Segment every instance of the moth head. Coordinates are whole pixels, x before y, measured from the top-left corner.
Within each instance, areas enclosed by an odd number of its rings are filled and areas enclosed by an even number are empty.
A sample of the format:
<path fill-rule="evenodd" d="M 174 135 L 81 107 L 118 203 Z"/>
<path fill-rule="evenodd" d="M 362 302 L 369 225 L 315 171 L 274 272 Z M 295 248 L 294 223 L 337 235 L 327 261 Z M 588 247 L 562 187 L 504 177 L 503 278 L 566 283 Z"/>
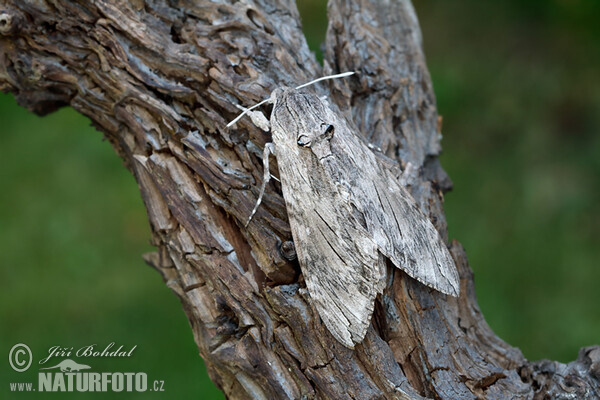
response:
<path fill-rule="evenodd" d="M 274 141 L 281 140 L 289 143 L 310 151 L 320 158 L 324 155 L 330 154 L 330 142 L 334 135 L 336 121 L 335 116 L 330 110 L 327 102 L 316 95 L 298 90 L 286 88 L 277 92 L 275 104 L 271 117 L 271 122 L 275 129 L 273 131 Z"/>

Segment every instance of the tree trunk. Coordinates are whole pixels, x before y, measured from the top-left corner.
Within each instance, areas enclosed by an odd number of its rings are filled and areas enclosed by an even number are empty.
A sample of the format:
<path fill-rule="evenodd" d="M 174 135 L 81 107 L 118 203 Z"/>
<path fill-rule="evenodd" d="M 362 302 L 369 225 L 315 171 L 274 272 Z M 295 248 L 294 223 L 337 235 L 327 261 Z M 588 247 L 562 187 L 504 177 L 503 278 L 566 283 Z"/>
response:
<path fill-rule="evenodd" d="M 575 362 L 527 362 L 519 350 L 504 343 L 488 327 L 476 303 L 472 275 L 463 248 L 455 240 L 449 245 L 461 277 L 461 296 L 457 299 L 438 294 L 397 270 L 392 272 L 364 342 L 351 351 L 335 341 L 320 321 L 303 286 L 297 263 L 284 258 L 281 245 L 292 240 L 280 186 L 271 182 L 253 224 L 243 227 L 257 199 L 262 173 L 261 152 L 270 137 L 244 118 L 231 130 L 224 126 L 240 112 L 235 105 L 249 106 L 265 98 L 278 86 L 294 86 L 325 74 L 353 70 L 359 73 L 353 78 L 315 87 L 348 116 L 368 140 L 404 166 L 409 162 L 419 169 L 410 189 L 414 198 L 447 241 L 442 195 L 452 185 L 438 162 L 441 126 L 423 53 L 418 21 L 410 1 L 330 0 L 324 67 L 319 65 L 307 47 L 294 1 L 205 2 L 184 0 L 133 0 L 129 2 L 48 0 L 0 0 L 0 90 L 13 93 L 19 104 L 42 116 L 68 104 L 89 118 L 107 137 L 137 179 L 148 213 L 157 252 L 144 256 L 181 300 L 212 380 L 232 399 L 284 399 L 289 398 L 352 399 L 548 399 L 591 399 L 600 397 L 600 347 L 583 348 Z"/>

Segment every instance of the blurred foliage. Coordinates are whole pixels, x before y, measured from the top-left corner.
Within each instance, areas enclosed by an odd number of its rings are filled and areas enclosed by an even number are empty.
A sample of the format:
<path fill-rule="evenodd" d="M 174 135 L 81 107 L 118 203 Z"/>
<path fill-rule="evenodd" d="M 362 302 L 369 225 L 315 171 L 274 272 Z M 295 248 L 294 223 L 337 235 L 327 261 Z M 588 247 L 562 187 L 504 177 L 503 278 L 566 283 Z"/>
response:
<path fill-rule="evenodd" d="M 45 357 L 50 346 L 81 347 L 96 343 L 101 350 L 111 342 L 128 349 L 137 344 L 131 358 L 113 359 L 74 359 L 92 366 L 95 371 L 139 371 L 147 373 L 149 381 L 164 380 L 164 393 L 121 394 L 121 398 L 185 398 L 192 394 L 205 399 L 222 398 L 205 373 L 192 333 L 179 301 L 163 282 L 160 276 L 143 262 L 141 254 L 151 251 L 149 226 L 136 183 L 107 142 L 101 140 L 101 134 L 89 126 L 89 121 L 69 108 L 41 119 L 17 106 L 10 96 L 3 94 L 0 98 L 0 120 L 2 124 L 0 170 L 0 279 L 2 286 L 0 293 L 0 346 L 6 357 L 13 344 L 23 342 L 31 348 L 36 362 Z M 26 373 L 15 373 L 4 361 L 0 398 L 26 399 L 32 396 L 24 393 L 8 393 L 8 382 L 37 381 L 36 364 Z M 73 398 L 115 398 L 116 394 L 85 393 L 73 395 Z M 64 394 L 44 394 L 44 398 L 64 398 Z M 50 366 L 63 359 L 58 357 Z"/>
<path fill-rule="evenodd" d="M 600 73 L 600 2 L 589 0 L 520 1 L 414 0 L 423 31 L 425 49 L 441 114 L 444 118 L 443 165 L 453 180 L 455 189 L 445 197 L 450 234 L 465 246 L 475 275 L 479 303 L 491 327 L 510 344 L 520 347 L 528 358 L 574 359 L 579 347 L 600 342 L 600 267 Z M 117 344 L 138 346 L 131 359 L 92 360 L 99 370 L 146 371 L 150 379 L 165 380 L 165 393 L 143 393 L 139 398 L 194 397 L 205 399 L 223 398 L 206 377 L 189 325 L 177 299 L 164 284 L 158 274 L 144 265 L 140 255 L 150 250 L 148 221 L 135 182 L 98 132 L 88 126 L 89 122 L 68 108 L 41 119 L 18 107 L 10 95 L 0 95 L 0 150 L 0 281 L 0 345 L 6 355 L 14 343 L 27 342 L 37 359 L 52 345 L 73 346 Z M 309 45 L 318 53 L 327 26 L 323 1 L 299 1 Z M 5 367 L 1 386 L 30 379 Z M 22 392 L 13 398 L 28 398 Z"/>
<path fill-rule="evenodd" d="M 425 49 L 440 112 L 444 116 L 442 164 L 454 182 L 454 191 L 446 195 L 446 212 L 451 235 L 464 245 L 474 272 L 479 303 L 488 323 L 499 336 L 522 351 L 530 359 L 550 358 L 566 362 L 575 358 L 580 347 L 600 343 L 600 260 L 600 29 L 596 21 L 600 13 L 600 3 L 593 1 L 454 1 L 423 0 L 415 2 L 422 26 Z"/>

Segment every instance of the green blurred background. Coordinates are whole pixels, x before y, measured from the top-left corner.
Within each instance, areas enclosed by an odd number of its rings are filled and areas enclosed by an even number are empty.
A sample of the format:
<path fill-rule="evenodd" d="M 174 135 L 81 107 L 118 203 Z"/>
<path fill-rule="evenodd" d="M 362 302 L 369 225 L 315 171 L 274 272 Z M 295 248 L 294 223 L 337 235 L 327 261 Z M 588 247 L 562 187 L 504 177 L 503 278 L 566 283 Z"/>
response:
<path fill-rule="evenodd" d="M 589 0 L 532 1 L 418 0 L 414 3 L 421 21 L 428 64 L 431 71 L 440 112 L 444 117 L 443 165 L 455 184 L 445 201 L 451 237 L 457 238 L 466 248 L 475 276 L 478 301 L 491 327 L 510 344 L 520 347 L 528 359 L 550 358 L 566 362 L 575 358 L 580 347 L 600 342 L 600 237 L 600 23 L 600 2 Z M 5 360 L 13 343 L 28 343 L 37 358 L 52 345 L 79 347 L 94 343 L 103 346 L 111 342 L 137 347 L 132 359 L 92 360 L 98 370 L 147 371 L 149 378 L 165 380 L 165 393 L 143 393 L 136 397 L 223 399 L 207 378 L 181 305 L 156 272 L 142 263 L 141 254 L 150 250 L 148 224 L 136 184 L 100 133 L 89 127 L 89 121 L 68 108 L 41 119 L 18 107 L 10 95 L 0 95 L 0 282 L 0 344 Z M 317 53 L 327 25 L 323 1 L 299 1 L 309 44 Z M 32 374 L 17 374 L 4 364 L 0 398 L 28 399 L 27 395 L 8 393 L 8 383 L 32 379 Z M 128 393 L 109 397 L 136 398 Z M 103 397 L 96 393 L 86 397 Z"/>

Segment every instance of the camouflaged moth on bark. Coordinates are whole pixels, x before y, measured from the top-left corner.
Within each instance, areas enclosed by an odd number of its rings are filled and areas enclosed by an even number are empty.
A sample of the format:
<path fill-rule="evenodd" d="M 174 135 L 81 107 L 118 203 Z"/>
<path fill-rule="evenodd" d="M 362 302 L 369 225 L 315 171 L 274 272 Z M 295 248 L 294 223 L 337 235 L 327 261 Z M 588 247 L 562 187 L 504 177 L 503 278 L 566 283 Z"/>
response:
<path fill-rule="evenodd" d="M 258 206 L 270 175 L 268 167 L 269 152 L 274 153 L 278 161 L 280 179 L 298 260 L 310 295 L 320 316 L 328 329 L 339 342 L 350 348 L 363 340 L 373 313 L 375 297 L 384 290 L 386 273 L 386 258 L 413 278 L 445 294 L 459 296 L 459 277 L 455 265 L 445 244 L 429 219 L 422 213 L 409 193 L 392 173 L 380 163 L 377 156 L 345 120 L 332 111 L 327 103 L 316 95 L 297 90 L 309 84 L 294 89 L 286 88 L 275 89 L 269 100 L 274 103 L 269 122 L 262 114 L 247 110 L 227 126 L 233 125 L 244 113 L 250 114 L 254 123 L 272 132 L 272 142 L 265 146 L 263 161 L 265 168 L 260 197 L 250 219 Z M 347 72 L 333 77 L 351 75 Z"/>

